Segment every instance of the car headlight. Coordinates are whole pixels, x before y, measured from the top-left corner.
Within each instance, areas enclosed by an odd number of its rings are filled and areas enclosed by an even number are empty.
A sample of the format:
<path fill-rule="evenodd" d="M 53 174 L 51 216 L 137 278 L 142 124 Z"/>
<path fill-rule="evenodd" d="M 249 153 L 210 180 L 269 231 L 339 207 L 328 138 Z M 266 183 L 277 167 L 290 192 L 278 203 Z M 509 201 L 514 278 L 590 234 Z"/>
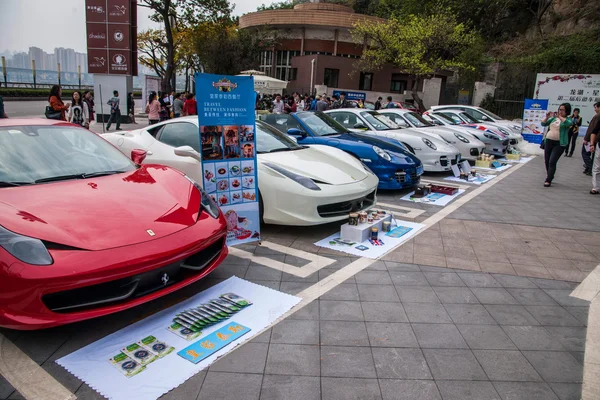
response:
<path fill-rule="evenodd" d="M 434 150 L 437 150 L 437 148 L 435 144 L 428 139 L 426 138 L 422 138 L 422 140 L 425 144 L 426 145 L 430 148 Z"/>
<path fill-rule="evenodd" d="M 262 164 L 270 168 L 305 187 L 311 190 L 320 191 L 321 189 L 313 180 L 307 177 L 300 175 L 296 174 L 278 166 L 270 163 Z"/>
<path fill-rule="evenodd" d="M 14 257 L 27 264 L 44 266 L 53 264 L 53 260 L 46 247 L 41 240 L 17 234 L 0 226 L 0 246 Z"/>
<path fill-rule="evenodd" d="M 391 156 L 387 152 L 380 148 L 376 146 L 373 146 L 373 150 L 375 151 L 378 156 L 389 162 L 390 161 L 392 160 Z"/>
<path fill-rule="evenodd" d="M 195 180 L 186 175 L 185 174 L 185 178 L 193 184 L 196 189 L 198 189 L 201 195 L 201 208 L 205 210 L 209 215 L 216 219 L 219 217 L 220 210 L 218 206 L 202 188 Z"/>
<path fill-rule="evenodd" d="M 461 142 L 465 143 L 469 143 L 469 140 L 463 136 L 458 133 L 454 133 L 455 137 L 461 141 Z"/>
<path fill-rule="evenodd" d="M 500 140 L 500 138 L 493 134 L 489 133 L 484 133 L 484 136 L 489 139 L 494 140 Z"/>

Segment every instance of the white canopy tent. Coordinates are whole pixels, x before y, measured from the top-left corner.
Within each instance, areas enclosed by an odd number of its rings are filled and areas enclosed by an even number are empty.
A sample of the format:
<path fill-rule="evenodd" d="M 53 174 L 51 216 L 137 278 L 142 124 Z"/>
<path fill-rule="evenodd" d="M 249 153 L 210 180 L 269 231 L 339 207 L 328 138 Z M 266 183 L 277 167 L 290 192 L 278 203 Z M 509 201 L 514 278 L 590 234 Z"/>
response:
<path fill-rule="evenodd" d="M 247 71 L 243 71 L 237 76 L 254 76 L 254 86 L 255 90 L 261 93 L 268 94 L 273 94 L 280 93 L 287 88 L 288 82 L 280 80 L 264 75 L 262 71 L 249 70 Z"/>

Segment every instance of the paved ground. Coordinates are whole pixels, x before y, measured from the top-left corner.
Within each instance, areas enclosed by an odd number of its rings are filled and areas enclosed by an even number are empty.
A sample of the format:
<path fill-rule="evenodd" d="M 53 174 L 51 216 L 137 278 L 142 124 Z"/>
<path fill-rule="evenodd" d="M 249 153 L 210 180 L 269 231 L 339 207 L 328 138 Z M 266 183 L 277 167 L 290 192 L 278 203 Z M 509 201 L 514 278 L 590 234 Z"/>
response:
<path fill-rule="evenodd" d="M 167 395 L 163 399 L 405 399 L 475 399 L 578 400 L 581 386 L 588 304 L 568 296 L 572 290 L 600 261 L 598 197 L 589 195 L 589 178 L 581 175 L 581 158 L 561 159 L 555 186 L 545 190 L 542 160 L 538 157 L 530 163 L 502 174 L 507 176 L 489 188 L 470 187 L 462 197 L 475 196 L 456 210 L 400 201 L 405 192 L 380 193 L 379 201 L 409 210 L 395 209 L 413 217 L 407 220 L 426 223 L 429 229 L 385 257 L 362 270 L 351 268 L 361 261 L 342 253 L 316 247 L 312 243 L 337 231 L 339 224 L 310 228 L 264 227 L 263 245 L 244 245 L 208 278 L 168 297 L 132 310 L 83 323 L 37 332 L 0 331 L 80 399 L 101 399 L 99 395 L 53 361 L 104 336 L 190 296 L 233 275 L 304 298 L 306 305 L 265 333 L 232 352 Z M 257 256 L 303 269 L 309 262 L 301 252 L 328 257 L 333 263 L 303 278 L 280 270 Z M 0 400 L 21 398 L 10 384 L 0 377 Z M 321 296 L 310 296 L 311 289 L 323 283 Z M 334 277 L 345 276 L 341 284 L 327 286 Z M 427 175 L 427 179 L 440 179 L 443 175 Z"/>

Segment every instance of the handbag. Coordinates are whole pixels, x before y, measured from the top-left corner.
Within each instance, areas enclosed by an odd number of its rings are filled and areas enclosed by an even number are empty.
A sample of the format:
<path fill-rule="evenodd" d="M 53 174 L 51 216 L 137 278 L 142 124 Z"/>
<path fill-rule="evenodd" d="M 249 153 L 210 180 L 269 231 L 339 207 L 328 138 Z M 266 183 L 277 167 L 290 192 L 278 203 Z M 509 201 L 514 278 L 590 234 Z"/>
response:
<path fill-rule="evenodd" d="M 50 106 L 46 106 L 45 113 L 46 118 L 48 119 L 61 120 L 62 114 L 62 112 L 60 111 L 56 111 Z"/>

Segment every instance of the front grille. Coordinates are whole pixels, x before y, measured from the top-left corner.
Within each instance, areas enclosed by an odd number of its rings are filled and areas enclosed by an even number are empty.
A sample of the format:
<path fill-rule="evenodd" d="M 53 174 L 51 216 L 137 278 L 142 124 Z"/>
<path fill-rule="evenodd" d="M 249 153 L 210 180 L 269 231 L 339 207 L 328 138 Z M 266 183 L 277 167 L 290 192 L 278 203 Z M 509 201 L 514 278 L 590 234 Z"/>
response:
<path fill-rule="evenodd" d="M 457 165 L 459 161 L 460 157 L 460 155 L 457 155 L 456 158 L 451 160 L 451 165 Z"/>
<path fill-rule="evenodd" d="M 375 201 L 376 190 L 365 196 L 354 200 L 318 206 L 317 211 L 321 217 L 326 218 L 335 217 L 339 216 L 346 215 L 351 212 L 361 211 L 370 207 L 374 205 Z"/>
<path fill-rule="evenodd" d="M 399 183 L 403 184 L 409 182 L 416 184 L 420 179 L 415 170 L 409 173 L 403 170 L 398 170 L 395 174 L 395 180 Z"/>
<path fill-rule="evenodd" d="M 471 148 L 473 149 L 470 149 L 470 155 L 473 156 L 479 156 L 480 152 L 479 153 L 479 149 L 475 148 Z"/>
<path fill-rule="evenodd" d="M 516 139 L 511 139 L 510 142 L 511 145 L 516 145 L 518 144 L 518 140 Z"/>
<path fill-rule="evenodd" d="M 225 240 L 221 239 L 208 247 L 183 260 L 140 274 L 108 282 L 45 295 L 41 298 L 44 303 L 51 311 L 59 313 L 67 313 L 93 309 L 123 303 L 152 293 L 201 274 L 220 254 Z"/>
<path fill-rule="evenodd" d="M 508 146 L 510 144 L 510 140 L 506 139 L 508 140 L 503 141 L 503 146 Z"/>
<path fill-rule="evenodd" d="M 447 167 L 448 165 L 448 160 L 446 156 L 442 156 L 441 158 L 440 156 L 440 165 L 443 167 Z"/>

